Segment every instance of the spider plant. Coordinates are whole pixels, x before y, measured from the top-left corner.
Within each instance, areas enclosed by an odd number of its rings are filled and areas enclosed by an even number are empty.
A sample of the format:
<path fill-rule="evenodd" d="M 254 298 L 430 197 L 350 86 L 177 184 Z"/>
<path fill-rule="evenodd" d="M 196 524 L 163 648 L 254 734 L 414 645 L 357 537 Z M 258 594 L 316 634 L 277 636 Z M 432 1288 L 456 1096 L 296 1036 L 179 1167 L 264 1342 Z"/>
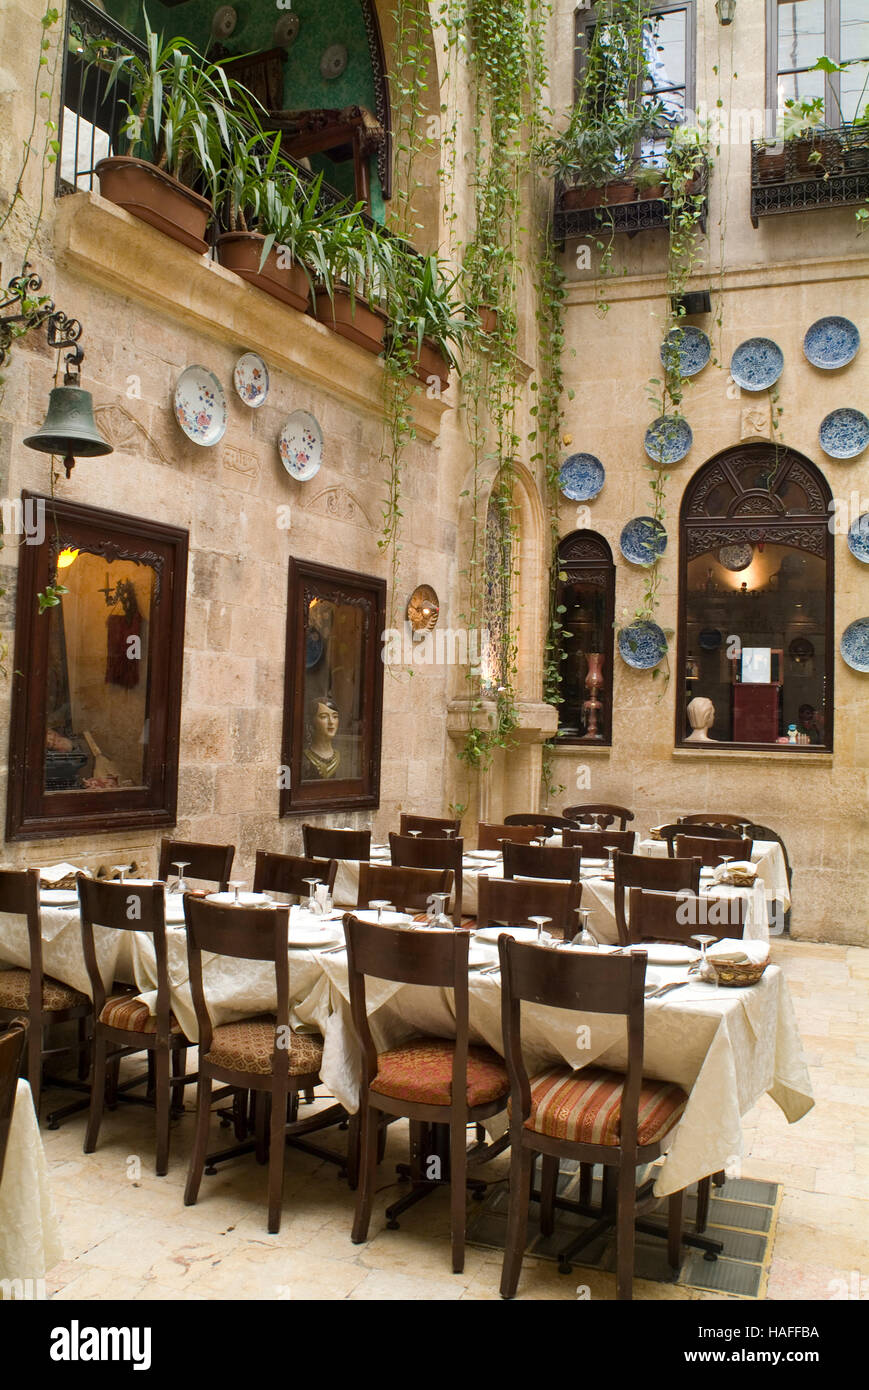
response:
<path fill-rule="evenodd" d="M 394 337 L 406 343 L 419 357 L 425 340 L 434 346 L 452 366 L 457 366 L 457 355 L 468 334 L 468 319 L 473 317 L 456 291 L 462 276 L 433 254 L 424 258 L 402 253 L 401 268 L 391 313 Z"/>

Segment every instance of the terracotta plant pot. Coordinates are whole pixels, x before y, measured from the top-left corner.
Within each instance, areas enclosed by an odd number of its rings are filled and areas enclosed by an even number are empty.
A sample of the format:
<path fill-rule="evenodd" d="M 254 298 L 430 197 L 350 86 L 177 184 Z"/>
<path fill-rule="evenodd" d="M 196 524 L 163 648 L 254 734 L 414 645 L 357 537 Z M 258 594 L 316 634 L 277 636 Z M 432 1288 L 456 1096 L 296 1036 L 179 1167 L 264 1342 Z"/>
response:
<path fill-rule="evenodd" d="M 784 182 L 786 177 L 786 158 L 784 150 L 777 151 L 769 150 L 759 150 L 756 163 L 758 179 L 762 182 Z"/>
<path fill-rule="evenodd" d="M 173 177 L 146 161 L 130 157 L 114 156 L 99 161 L 94 169 L 100 180 L 101 195 L 200 254 L 209 250 L 204 233 L 212 212 L 211 203 Z"/>
<path fill-rule="evenodd" d="M 491 334 L 496 331 L 498 323 L 498 313 L 496 309 L 488 306 L 482 306 L 477 310 L 481 329 L 484 333 Z"/>
<path fill-rule="evenodd" d="M 797 173 L 804 177 L 824 178 L 825 174 L 838 172 L 842 167 L 842 151 L 839 142 L 833 137 L 823 137 L 814 139 L 801 139 L 796 143 L 795 152 Z"/>
<path fill-rule="evenodd" d="M 638 197 L 640 201 L 653 200 L 661 200 L 665 195 L 665 189 L 661 182 L 638 190 Z"/>
<path fill-rule="evenodd" d="M 431 377 L 435 377 L 439 380 L 442 391 L 446 391 L 449 386 L 450 364 L 438 348 L 427 340 L 423 340 L 422 348 L 415 369 L 415 375 L 422 384 L 428 385 Z"/>
<path fill-rule="evenodd" d="M 567 188 L 563 190 L 561 203 L 563 210 L 584 210 L 611 205 L 624 204 L 635 201 L 637 197 L 637 188 L 633 182 L 615 180 L 602 187 L 590 188 Z"/>
<path fill-rule="evenodd" d="M 261 270 L 260 264 L 265 236 L 256 232 L 223 233 L 217 240 L 217 253 L 220 264 L 271 295 L 301 312 L 306 312 L 309 304 L 310 288 L 307 276 L 302 268 L 294 263 L 280 269 L 278 246 L 273 246 Z"/>
<path fill-rule="evenodd" d="M 334 302 L 324 289 L 315 292 L 315 317 L 339 335 L 351 340 L 377 356 L 383 349 L 387 319 L 385 314 L 372 308 L 357 295 L 353 302 L 349 292 L 344 286 L 334 286 Z"/>
<path fill-rule="evenodd" d="M 601 205 L 626 204 L 636 200 L 638 191 L 636 185 L 632 182 L 619 180 L 608 183 L 601 192 Z"/>

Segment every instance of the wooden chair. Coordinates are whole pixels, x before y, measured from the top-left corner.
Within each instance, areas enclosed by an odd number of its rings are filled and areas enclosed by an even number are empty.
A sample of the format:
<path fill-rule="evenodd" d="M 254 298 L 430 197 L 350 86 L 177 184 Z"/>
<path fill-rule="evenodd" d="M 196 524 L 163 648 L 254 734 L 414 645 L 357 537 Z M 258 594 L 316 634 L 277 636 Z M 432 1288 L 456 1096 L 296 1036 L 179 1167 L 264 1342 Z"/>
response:
<path fill-rule="evenodd" d="M 500 850 L 503 840 L 509 840 L 515 843 L 530 844 L 533 840 L 545 837 L 548 832 L 544 824 L 521 826 L 504 823 L 492 823 L 480 822 L 478 826 L 478 850 Z"/>
<path fill-rule="evenodd" d="M 692 825 L 690 832 L 692 837 L 699 838 L 727 839 L 737 841 L 742 838 L 740 832 L 731 828 L 708 825 Z M 659 833 L 661 839 L 667 843 L 669 857 L 675 857 L 675 841 L 677 836 L 686 834 L 685 825 L 681 822 L 676 822 L 659 827 Z"/>
<path fill-rule="evenodd" d="M 0 1183 L 2 1178 L 9 1132 L 17 1093 L 17 1085 L 22 1065 L 28 1030 L 27 1023 L 22 1019 L 14 1019 L 0 1033 Z"/>
<path fill-rule="evenodd" d="M 528 878 L 580 880 L 581 850 L 572 848 L 527 846 L 506 841 L 503 847 L 504 877 L 509 880 L 517 876 Z"/>
<path fill-rule="evenodd" d="M 334 859 L 325 860 L 258 851 L 255 860 L 253 891 L 258 893 L 269 892 L 279 892 L 298 899 L 308 899 L 310 889 L 304 880 L 316 877 L 319 881 L 327 884 L 330 896 L 333 890 L 338 868 L 338 861 Z"/>
<path fill-rule="evenodd" d="M 623 957 L 572 954 L 519 943 L 505 935 L 499 941 L 502 987 L 502 1030 L 510 1087 L 510 1132 L 511 1154 L 508 1222 L 501 1285 L 502 1297 L 511 1298 L 516 1294 L 525 1244 L 532 1173 L 537 1154 L 543 1155 L 540 1217 L 542 1234 L 552 1234 L 556 1204 L 598 1219 L 560 1254 L 559 1265 L 565 1272 L 573 1255 L 614 1225 L 616 1229 L 617 1297 L 623 1301 L 632 1298 L 635 1229 L 664 1235 L 660 1227 L 635 1219 L 647 1204 L 649 1183 L 637 1192 L 636 1169 L 656 1160 L 687 1104 L 688 1096 L 677 1084 L 643 1078 L 645 952 Z M 521 1052 L 521 1001 L 574 1011 L 625 1017 L 628 1043 L 627 1070 L 624 1074 L 593 1066 L 576 1071 L 568 1063 L 554 1063 L 529 1079 Z M 556 1196 L 559 1162 L 562 1157 L 617 1170 L 615 1210 L 570 1203 Z M 668 1261 L 676 1269 L 680 1263 L 683 1191 L 669 1197 Z"/>
<path fill-rule="evenodd" d="M 675 837 L 674 846 L 674 857 L 679 858 L 700 857 L 704 867 L 717 867 L 721 862 L 722 855 L 729 855 L 734 859 L 751 861 L 753 842 L 747 839 L 725 837 L 715 838 L 681 834 Z"/>
<path fill-rule="evenodd" d="M 146 1050 L 153 1057 L 156 1115 L 156 1174 L 165 1175 L 168 1169 L 170 1105 L 170 1060 L 173 1076 L 171 1087 L 177 1105 L 181 1103 L 184 1086 L 196 1078 L 186 1076 L 186 1049 L 192 1045 L 171 1013 L 167 958 L 164 883 L 109 882 L 92 880 L 79 873 L 77 879 L 80 907 L 83 954 L 91 986 L 95 1019 L 90 1108 L 83 1152 L 95 1151 L 104 1112 L 107 1064 L 114 1070 L 122 1057 Z M 153 937 L 157 978 L 156 1015 L 151 1015 L 147 1004 L 137 1001 L 135 988 L 107 996 L 95 953 L 94 926 L 149 934 Z M 130 916 L 133 898 L 136 915 Z M 126 1082 L 125 1090 L 138 1083 Z"/>
<path fill-rule="evenodd" d="M 576 880 L 564 881 L 560 880 L 552 881 L 537 879 L 533 881 L 503 879 L 481 876 L 478 881 L 478 904 L 477 925 L 478 929 L 501 925 L 508 929 L 512 926 L 528 926 L 531 914 L 551 917 L 550 932 L 554 935 L 560 933 L 564 939 L 572 939 L 581 926 L 576 915 L 581 903 L 582 884 Z"/>
<path fill-rule="evenodd" d="M 461 819 L 449 819 L 420 816 L 411 814 L 401 813 L 399 833 L 403 836 L 407 836 L 411 831 L 420 831 L 422 837 L 442 838 L 446 831 L 451 831 L 458 837 L 461 833 Z"/>
<path fill-rule="evenodd" d="M 484 1121 L 505 1108 L 509 1083 L 502 1059 L 487 1046 L 468 1046 L 468 932 L 438 931 L 411 932 L 365 923 L 349 913 L 344 919 L 353 1025 L 362 1047 L 362 1080 L 360 1090 L 361 1155 L 360 1176 L 352 1238 L 357 1245 L 367 1240 L 374 1187 L 379 1115 L 407 1117 L 410 1123 L 414 1184 L 413 1191 L 386 1212 L 391 1228 L 397 1215 L 438 1185 L 424 1179 L 426 1160 L 436 1146 L 434 1126 L 448 1126 L 453 1272 L 461 1272 L 464 1268 L 467 1150 L 467 1125 Z M 454 991 L 455 1038 L 418 1036 L 379 1054 L 372 1039 L 366 1007 L 366 977 Z"/>
<path fill-rule="evenodd" d="M 741 832 L 742 827 L 750 823 L 750 818 L 745 816 L 722 815 L 716 812 L 696 813 L 679 817 L 678 821 L 681 825 L 686 825 L 733 829 Z"/>
<path fill-rule="evenodd" d="M 596 858 L 606 860 L 608 848 L 612 848 L 623 853 L 633 854 L 636 840 L 636 831 L 600 830 L 571 830 L 565 829 L 562 834 L 564 848 L 579 848 L 584 858 Z"/>
<path fill-rule="evenodd" d="M 27 1047 L 27 1073 L 37 1117 L 40 1110 L 43 1064 L 48 1058 L 77 1053 L 80 1082 L 86 1081 L 89 1068 L 89 1020 L 93 1013 L 92 1004 L 86 995 L 44 974 L 39 900 L 40 876 L 38 869 L 21 870 L 0 870 L 0 913 L 25 917 L 29 954 L 29 967 L 0 971 L 0 1021 L 25 1018 L 29 1024 Z M 49 1049 L 44 1046 L 46 1028 L 73 1020 L 78 1021 L 77 1043 Z"/>
<path fill-rule="evenodd" d="M 204 1167 L 254 1151 L 260 1164 L 268 1161 L 268 1231 L 275 1234 L 280 1228 L 286 1143 L 347 1167 L 347 1158 L 306 1143 L 300 1136 L 347 1120 L 342 1106 L 333 1106 L 304 1121 L 288 1125 L 288 1109 L 301 1091 L 319 1085 L 324 1041 L 320 1036 L 297 1033 L 289 1025 L 290 996 L 287 907 L 247 908 L 211 903 L 186 895 L 184 899 L 190 984 L 199 1035 L 199 1068 L 196 1127 L 184 1197 L 185 1206 L 196 1204 Z M 269 962 L 274 964 L 276 1012 L 217 1026 L 212 1025 L 203 985 L 202 952 L 241 960 Z M 256 1139 L 215 1155 L 206 1156 L 211 1101 L 238 1090 L 252 1090 L 255 1096 Z M 221 1082 L 224 1088 L 212 1095 L 213 1081 Z"/>
<path fill-rule="evenodd" d="M 462 921 L 462 905 L 463 887 L 462 866 L 464 843 L 462 838 L 438 839 L 398 835 L 390 831 L 389 842 L 392 866 L 404 868 L 449 869 L 453 871 L 454 885 L 453 922 L 456 927 L 460 926 Z"/>
<path fill-rule="evenodd" d="M 388 901 L 401 911 L 416 913 L 426 910 L 433 893 L 452 894 L 454 883 L 453 871 L 421 868 L 409 868 L 361 863 L 360 868 L 357 908 L 367 908 L 371 901 Z"/>
<path fill-rule="evenodd" d="M 358 861 L 369 860 L 370 854 L 371 830 L 332 829 L 303 824 L 302 829 L 304 855 L 309 858 L 344 859 Z"/>
<path fill-rule="evenodd" d="M 749 822 L 747 826 L 747 834 L 751 837 L 753 842 L 763 840 L 777 842 L 781 847 L 785 862 L 789 893 L 792 889 L 793 872 L 785 842 L 779 833 L 769 827 Z M 787 909 L 784 914 L 783 923 L 775 923 L 776 929 L 780 930 L 782 926 L 785 931 L 789 930 L 791 910 Z"/>
<path fill-rule="evenodd" d="M 169 839 L 163 838 L 161 842 L 157 879 L 167 882 L 174 863 L 184 861 L 187 865 L 183 875 L 185 880 L 190 879 L 217 884 L 220 892 L 227 889 L 236 847 L 229 845 L 218 845 Z"/>
<path fill-rule="evenodd" d="M 709 934 L 742 939 L 748 910 L 748 901 L 744 896 L 717 899 L 686 892 L 660 892 L 631 887 L 629 891 L 629 920 L 627 926 L 628 941 L 632 944 L 654 941 L 692 945 L 692 937 L 713 927 Z M 726 913 L 727 921 L 723 924 L 715 919 Z"/>
<path fill-rule="evenodd" d="M 617 852 L 614 858 L 614 883 L 615 913 L 620 945 L 627 945 L 630 941 L 627 925 L 626 894 L 630 889 L 635 888 L 674 893 L 684 889 L 695 895 L 699 894 L 701 857 L 672 859 L 654 858 L 636 854 Z"/>
<path fill-rule="evenodd" d="M 566 827 L 573 828 L 579 828 L 578 822 L 567 817 L 540 812 L 534 813 L 518 813 L 505 816 L 504 824 L 508 826 L 544 826 L 547 835 L 552 835 L 555 831 Z"/>
<path fill-rule="evenodd" d="M 620 830 L 624 831 L 628 822 L 634 820 L 634 813 L 627 808 L 618 805 L 606 803 L 585 803 L 564 808 L 564 815 L 580 821 L 593 820 L 600 829 L 606 829 L 618 819 Z"/>

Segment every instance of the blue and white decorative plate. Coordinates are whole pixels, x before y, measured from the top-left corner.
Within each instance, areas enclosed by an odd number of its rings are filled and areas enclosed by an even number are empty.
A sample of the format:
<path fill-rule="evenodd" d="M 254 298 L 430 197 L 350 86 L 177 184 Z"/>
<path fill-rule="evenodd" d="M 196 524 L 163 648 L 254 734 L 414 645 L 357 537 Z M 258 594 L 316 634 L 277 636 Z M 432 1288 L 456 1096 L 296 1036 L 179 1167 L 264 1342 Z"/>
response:
<path fill-rule="evenodd" d="M 857 409 L 845 407 L 833 411 L 822 421 L 819 431 L 819 441 L 823 450 L 831 457 L 839 459 L 848 459 L 858 456 L 869 444 L 869 418 Z"/>
<path fill-rule="evenodd" d="M 842 657 L 851 668 L 861 673 L 869 673 L 869 617 L 856 620 L 845 629 L 840 642 L 840 649 Z"/>
<path fill-rule="evenodd" d="M 847 537 L 848 546 L 851 552 L 856 558 L 864 563 L 869 563 L 869 513 L 865 513 L 853 521 L 849 529 Z"/>
<path fill-rule="evenodd" d="M 664 415 L 657 418 L 647 429 L 644 442 L 645 451 L 652 460 L 659 464 L 672 464 L 678 462 L 686 456 L 693 443 L 693 434 L 688 423 L 684 418 Z"/>
<path fill-rule="evenodd" d="M 663 630 L 654 622 L 646 620 L 639 620 L 618 631 L 618 642 L 620 654 L 627 665 L 635 669 L 646 670 L 654 668 L 662 661 L 668 650 L 668 642 Z"/>
<path fill-rule="evenodd" d="M 235 364 L 233 379 L 236 391 L 242 401 L 251 408 L 258 408 L 265 402 L 269 389 L 269 373 L 265 362 L 257 353 L 247 352 L 242 355 Z"/>
<path fill-rule="evenodd" d="M 285 468 L 289 475 L 298 481 L 305 482 L 314 477 L 321 467 L 323 447 L 322 431 L 314 416 L 303 410 L 297 410 L 288 417 L 278 441 L 278 449 Z"/>
<path fill-rule="evenodd" d="M 605 483 L 605 468 L 597 457 L 587 453 L 578 453 L 568 457 L 562 465 L 559 474 L 559 483 L 562 494 L 570 500 L 580 502 L 589 501 L 598 495 Z"/>
<path fill-rule="evenodd" d="M 700 631 L 698 638 L 698 643 L 701 649 L 705 651 L 715 651 L 721 646 L 723 639 L 723 635 L 721 631 L 717 629 L 705 629 Z"/>
<path fill-rule="evenodd" d="M 677 326 L 669 332 L 660 349 L 661 362 L 667 370 L 678 370 L 681 377 L 685 378 L 697 375 L 708 363 L 711 356 L 711 343 L 707 334 L 701 329 L 692 325 Z"/>
<path fill-rule="evenodd" d="M 860 348 L 860 334 L 855 324 L 846 318 L 837 316 L 828 316 L 814 322 L 806 333 L 803 344 L 805 356 L 812 365 L 827 370 L 837 369 L 851 363 Z"/>
<path fill-rule="evenodd" d="M 174 412 L 181 429 L 192 441 L 201 446 L 208 447 L 215 445 L 222 438 L 227 426 L 227 407 L 224 391 L 217 377 L 209 369 L 196 365 L 186 368 L 177 382 L 174 397 Z"/>
<path fill-rule="evenodd" d="M 652 565 L 665 551 L 667 544 L 667 532 L 663 525 L 653 517 L 636 517 L 626 524 L 621 533 L 619 545 L 623 556 L 632 563 L 644 566 Z"/>
<path fill-rule="evenodd" d="M 743 390 L 755 392 L 762 391 L 774 385 L 781 375 L 784 364 L 784 357 L 782 351 L 776 343 L 766 338 L 758 337 L 747 340 L 738 346 L 731 359 L 730 370 L 734 382 Z"/>
<path fill-rule="evenodd" d="M 721 566 L 733 572 L 741 572 L 750 566 L 754 557 L 754 549 L 752 544 L 748 543 L 726 545 L 720 547 L 717 554 L 717 558 Z"/>

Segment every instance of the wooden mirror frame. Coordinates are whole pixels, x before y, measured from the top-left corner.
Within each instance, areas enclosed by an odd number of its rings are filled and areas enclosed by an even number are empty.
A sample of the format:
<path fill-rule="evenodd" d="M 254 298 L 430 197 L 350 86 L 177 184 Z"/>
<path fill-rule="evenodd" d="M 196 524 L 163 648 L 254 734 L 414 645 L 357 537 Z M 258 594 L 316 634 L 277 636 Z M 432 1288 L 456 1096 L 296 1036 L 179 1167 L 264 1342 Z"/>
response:
<path fill-rule="evenodd" d="M 559 730 L 554 736 L 558 744 L 585 744 L 596 747 L 612 745 L 615 584 L 615 567 L 610 546 L 604 537 L 591 530 L 578 530 L 570 533 L 559 542 L 557 556 L 558 570 L 566 574 L 566 579 L 557 583 L 557 605 L 564 604 L 564 590 L 570 583 L 582 583 L 604 592 L 604 650 L 603 685 L 598 693 L 602 706 L 600 724 L 602 737 L 591 739 L 586 735 L 565 735 Z M 567 630 L 567 613 L 560 616 Z M 562 680 L 568 662 L 562 664 Z M 559 705 L 559 714 L 564 706 Z"/>

